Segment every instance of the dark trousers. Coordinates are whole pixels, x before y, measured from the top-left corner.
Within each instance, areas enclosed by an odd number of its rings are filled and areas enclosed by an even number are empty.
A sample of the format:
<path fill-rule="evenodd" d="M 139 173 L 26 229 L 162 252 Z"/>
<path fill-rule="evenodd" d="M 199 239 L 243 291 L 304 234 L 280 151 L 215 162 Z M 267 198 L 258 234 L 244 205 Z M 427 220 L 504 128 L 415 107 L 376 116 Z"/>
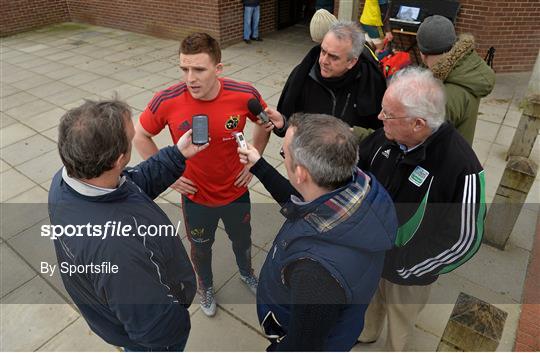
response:
<path fill-rule="evenodd" d="M 231 241 L 237 264 L 241 275 L 247 276 L 253 273 L 251 262 L 251 245 L 250 204 L 249 191 L 228 205 L 216 207 L 208 207 L 193 202 L 186 197 L 182 196 L 183 211 L 187 234 L 191 247 L 191 259 L 198 277 L 200 288 L 207 288 L 213 286 L 212 261 L 212 248 L 219 219 L 223 221 L 227 235 Z"/>
<path fill-rule="evenodd" d="M 125 352 L 183 352 L 185 348 L 187 341 L 188 337 L 186 336 L 187 337 L 183 338 L 181 342 L 172 346 L 166 347 L 153 348 L 149 348 L 141 346 L 125 347 L 123 348 Z"/>

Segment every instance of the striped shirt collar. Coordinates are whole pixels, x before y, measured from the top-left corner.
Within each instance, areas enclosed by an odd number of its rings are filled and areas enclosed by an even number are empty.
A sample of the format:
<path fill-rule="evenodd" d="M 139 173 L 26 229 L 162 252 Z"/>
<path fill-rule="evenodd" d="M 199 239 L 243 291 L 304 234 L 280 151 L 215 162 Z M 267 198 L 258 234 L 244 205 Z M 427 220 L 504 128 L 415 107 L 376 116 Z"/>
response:
<path fill-rule="evenodd" d="M 330 193 L 326 194 L 311 202 L 306 202 L 295 196 L 291 196 L 291 201 L 293 205 L 289 208 L 285 207 L 280 212 L 286 216 L 293 216 L 295 213 L 320 232 L 326 232 L 343 222 L 352 216 L 359 207 L 370 189 L 370 182 L 371 178 L 361 170 L 357 168 L 353 175 L 353 180 L 345 186 Z"/>

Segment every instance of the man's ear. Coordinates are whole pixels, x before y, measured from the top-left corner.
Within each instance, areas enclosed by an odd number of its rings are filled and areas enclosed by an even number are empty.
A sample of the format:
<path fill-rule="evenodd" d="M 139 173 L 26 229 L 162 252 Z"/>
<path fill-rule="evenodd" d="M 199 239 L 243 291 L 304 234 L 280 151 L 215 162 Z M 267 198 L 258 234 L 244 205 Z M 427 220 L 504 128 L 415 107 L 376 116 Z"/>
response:
<path fill-rule="evenodd" d="M 124 168 L 123 161 L 124 157 L 125 159 L 125 155 L 123 152 L 122 155 L 121 153 L 115 162 L 114 161 L 114 165 L 113 169 L 118 169 L 122 170 Z"/>
<path fill-rule="evenodd" d="M 420 118 L 416 118 L 414 122 L 414 131 L 420 131 L 424 129 L 427 125 L 427 124 L 426 120 Z"/>
<path fill-rule="evenodd" d="M 297 184 L 303 184 L 310 179 L 310 177 L 309 173 L 305 167 L 300 165 L 297 165 L 295 168 L 295 175 Z"/>
<path fill-rule="evenodd" d="M 358 58 L 353 58 L 351 59 L 350 59 L 348 63 L 347 68 L 349 70 L 353 67 L 355 66 L 358 61 Z"/>
<path fill-rule="evenodd" d="M 224 67 L 222 63 L 218 63 L 216 66 L 216 74 L 219 75 L 223 73 L 223 67 Z"/>

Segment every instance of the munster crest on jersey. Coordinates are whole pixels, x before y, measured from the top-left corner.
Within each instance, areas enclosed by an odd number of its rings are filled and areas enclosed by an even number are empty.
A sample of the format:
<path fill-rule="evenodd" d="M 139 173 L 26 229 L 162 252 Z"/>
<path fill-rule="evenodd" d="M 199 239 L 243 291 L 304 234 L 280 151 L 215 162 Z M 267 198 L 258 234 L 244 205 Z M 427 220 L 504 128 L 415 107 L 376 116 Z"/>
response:
<path fill-rule="evenodd" d="M 240 120 L 240 115 L 231 115 L 225 124 L 226 129 L 229 130 L 235 129 L 238 125 Z"/>

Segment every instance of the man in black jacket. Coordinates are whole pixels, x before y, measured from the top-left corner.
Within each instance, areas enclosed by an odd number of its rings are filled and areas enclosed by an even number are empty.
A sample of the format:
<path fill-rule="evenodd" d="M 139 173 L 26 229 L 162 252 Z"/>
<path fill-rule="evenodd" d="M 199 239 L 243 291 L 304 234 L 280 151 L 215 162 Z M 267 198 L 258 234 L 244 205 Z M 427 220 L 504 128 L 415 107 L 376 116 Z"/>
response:
<path fill-rule="evenodd" d="M 296 68 L 291 72 L 280 97 L 277 110 L 267 109 L 267 113 L 275 120 L 279 118 L 280 113 L 287 119 L 295 112 L 330 114 L 342 120 L 352 127 L 357 127 L 354 132 L 361 136 L 365 136 L 365 128 L 375 129 L 383 126 L 377 117 L 381 107 L 381 101 L 386 88 L 386 82 L 379 68 L 377 60 L 369 49 L 365 45 L 365 37 L 358 25 L 352 22 L 341 21 L 332 25 L 326 34 L 321 44 L 313 48 Z M 284 136 L 286 125 L 284 129 L 274 131 L 280 136 Z"/>
<path fill-rule="evenodd" d="M 395 203 L 399 226 L 397 234 L 395 248 L 387 252 L 381 280 L 379 287 L 366 313 L 364 330 L 360 338 L 360 342 L 372 342 L 379 338 L 386 315 L 388 319 L 387 351 L 403 351 L 408 338 L 413 330 L 416 318 L 429 299 L 431 285 L 436 281 L 439 275 L 450 272 L 470 259 L 480 247 L 486 210 L 484 172 L 473 150 L 455 128 L 445 121 L 445 94 L 443 85 L 428 69 L 410 68 L 399 72 L 391 81 L 382 101 L 382 109 L 379 116 L 385 126 L 365 139 L 359 147 L 359 167 L 373 174 L 387 190 Z"/>
<path fill-rule="evenodd" d="M 132 168 L 125 169 L 131 155 L 131 141 L 135 133 L 129 106 L 122 102 L 114 100 L 98 102 L 88 101 L 80 107 L 70 110 L 63 116 L 59 128 L 58 148 L 64 167 L 54 176 L 49 193 L 49 215 L 54 232 L 53 238 L 59 267 L 64 286 L 92 330 L 108 343 L 134 351 L 181 351 L 185 346 L 190 329 L 190 318 L 187 308 L 192 302 L 196 289 L 194 272 L 186 252 L 174 227 L 162 209 L 152 200 L 178 179 L 183 172 L 186 160 L 209 145 L 195 146 L 191 143 L 191 131 L 185 134 L 176 145 L 162 149 L 153 157 Z"/>

